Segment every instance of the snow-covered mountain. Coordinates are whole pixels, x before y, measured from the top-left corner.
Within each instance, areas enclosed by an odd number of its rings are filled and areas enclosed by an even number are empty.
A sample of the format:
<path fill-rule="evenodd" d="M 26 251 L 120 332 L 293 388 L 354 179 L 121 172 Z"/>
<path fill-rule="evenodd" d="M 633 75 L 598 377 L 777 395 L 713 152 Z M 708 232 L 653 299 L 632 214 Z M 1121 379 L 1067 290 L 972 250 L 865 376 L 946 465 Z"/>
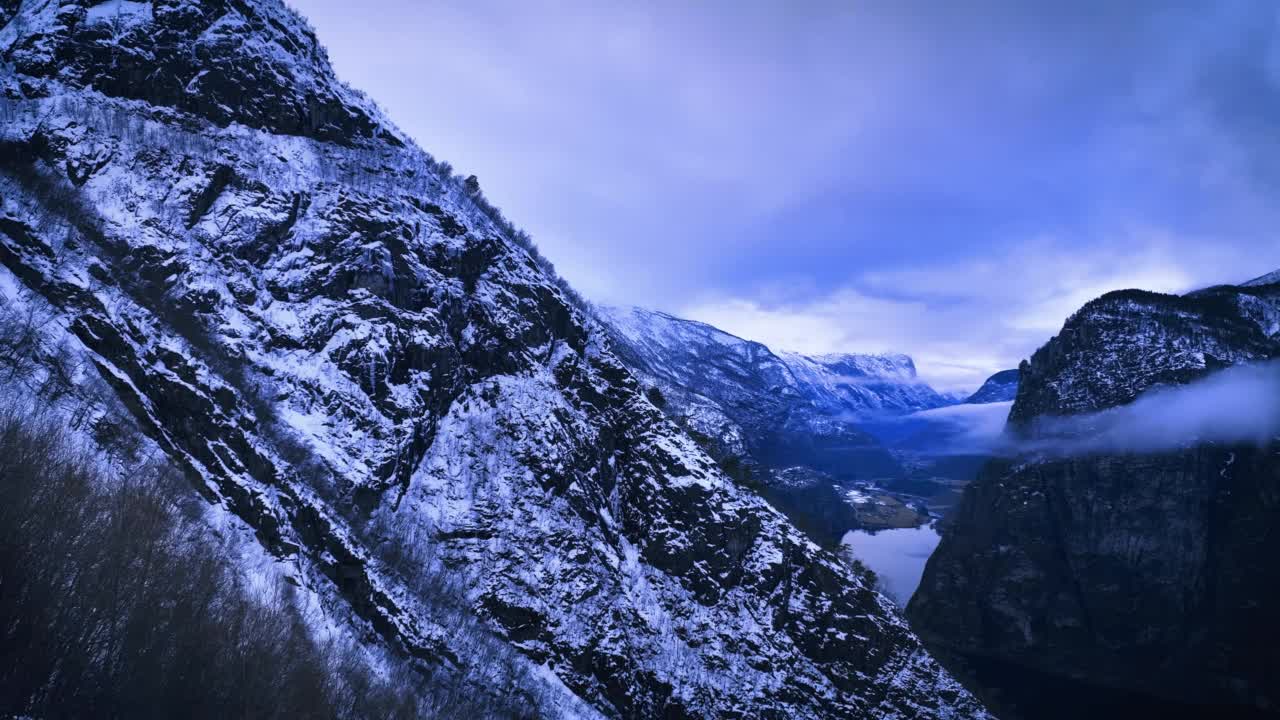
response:
<path fill-rule="evenodd" d="M 829 414 L 864 417 L 887 413 L 913 412 L 951 404 L 949 400 L 918 378 L 914 363 L 910 357 L 902 354 L 874 355 L 841 353 L 810 356 L 792 352 L 782 352 L 779 356 L 789 369 L 797 389 L 814 406 Z"/>
<path fill-rule="evenodd" d="M 1217 287 L 1179 296 L 1132 290 L 1112 292 L 1085 305 L 1020 370 L 1021 381 L 1008 419 L 1018 456 L 992 461 L 969 487 L 907 610 L 914 624 L 938 648 L 1002 667 L 984 680 L 1025 716 L 1133 717 L 1133 713 L 1179 717 L 1262 717 L 1280 704 L 1280 571 L 1275 560 L 1280 551 L 1280 441 L 1249 426 L 1253 441 L 1216 437 L 1215 430 L 1242 422 L 1249 402 L 1236 395 L 1165 407 L 1144 420 L 1159 431 L 1164 445 L 1111 442 L 1090 434 L 1117 412 L 1137 413 L 1150 392 L 1196 383 L 1227 367 L 1269 361 L 1280 355 L 1280 284 L 1257 282 Z M 1074 450 L 1048 431 L 1062 426 L 1096 442 Z M 1167 431 L 1180 417 L 1215 412 L 1213 421 L 1183 420 L 1194 431 L 1172 439 Z"/>
<path fill-rule="evenodd" d="M 744 340 L 705 323 L 679 318 L 669 314 L 636 307 L 599 307 L 598 312 L 642 367 L 663 384 L 682 387 L 733 406 L 766 391 L 796 399 L 825 415 L 853 418 L 921 410 L 949 404 L 948 400 L 918 378 L 912 358 L 901 354 L 878 355 L 843 353 L 812 355 L 772 350 L 761 343 Z"/>
<path fill-rule="evenodd" d="M 252 532 L 275 563 L 357 635 L 402 656 L 431 678 L 452 673 L 485 685 L 486 647 L 455 631 L 460 611 L 491 633 L 526 671 L 503 678 L 539 678 L 544 688 L 502 688 L 529 694 L 532 715 L 631 717 L 983 717 L 981 707 L 925 652 L 889 603 L 856 571 L 812 543 L 755 493 L 730 479 L 687 433 L 666 419 L 612 348 L 612 342 L 529 243 L 477 191 L 398 132 L 368 98 L 336 81 L 321 45 L 305 22 L 278 0 L 164 0 L 96 3 L 82 0 L 0 0 L 0 257 L 6 284 L 47 305 L 87 363 L 75 371 L 101 378 L 160 450 L 187 472 L 202 495 Z M 804 399 L 786 364 L 739 341 L 723 352 L 725 376 L 747 366 L 784 400 L 763 410 L 788 420 Z"/>
<path fill-rule="evenodd" d="M 659 389 L 668 414 L 704 441 L 714 455 L 739 457 L 772 469 L 803 465 L 848 480 L 892 476 L 900 471 L 894 458 L 872 437 L 859 429 L 857 411 L 879 410 L 913 396 L 911 391 L 901 391 L 899 385 L 914 385 L 914 369 L 908 358 L 846 355 L 818 359 L 792 354 L 776 354 L 761 343 L 741 339 L 707 324 L 641 308 L 596 307 L 596 314 L 602 319 L 624 361 L 647 383 Z M 925 386 L 917 394 L 931 400 L 938 396 Z M 872 389 L 882 386 L 890 389 L 883 398 Z"/>

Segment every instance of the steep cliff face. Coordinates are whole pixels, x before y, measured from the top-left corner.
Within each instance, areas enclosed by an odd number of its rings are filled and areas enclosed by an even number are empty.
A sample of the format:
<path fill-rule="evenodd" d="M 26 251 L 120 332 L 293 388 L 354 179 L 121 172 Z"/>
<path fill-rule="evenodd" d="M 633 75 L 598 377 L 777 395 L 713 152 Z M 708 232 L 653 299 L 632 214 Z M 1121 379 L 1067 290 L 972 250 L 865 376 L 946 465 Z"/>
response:
<path fill-rule="evenodd" d="M 1280 709 L 1280 610 L 1279 606 L 1280 443 L 1234 447 L 1188 438 L 1184 446 L 1155 453 L 1083 454 L 1073 457 L 1038 452 L 990 463 L 968 489 L 907 611 L 915 627 L 938 649 L 968 657 L 976 668 L 995 661 L 1005 668 L 984 680 L 1006 696 L 1012 716 L 1048 717 L 1152 705 L 1151 697 L 1216 707 L 1211 712 Z M 1067 322 L 1062 332 L 1025 363 L 1010 422 L 1016 438 L 1035 440 L 1046 421 L 1124 405 L 1149 388 L 1190 382 L 1226 365 L 1273 358 L 1280 350 L 1274 319 L 1280 295 L 1276 285 L 1213 288 L 1179 297 L 1131 291 L 1110 294 L 1085 306 Z M 1029 669 L 1049 679 L 1026 693 L 994 680 L 1010 668 Z"/>
<path fill-rule="evenodd" d="M 340 604 L 346 621 L 430 672 L 481 673 L 482 650 L 455 636 L 441 619 L 443 597 L 463 606 L 553 686 L 567 687 L 606 717 L 970 717 L 984 712 L 921 648 L 907 627 L 861 577 L 809 541 L 758 496 L 728 479 L 690 437 L 663 417 L 571 294 L 501 216 L 393 128 L 370 102 L 337 81 L 306 23 L 274 0 L 110 2 L 1 2 L 0 264 L 57 312 L 94 367 L 155 442 L 188 472 L 206 498 L 246 522 L 273 558 L 297 569 L 297 581 Z M 529 708 L 550 715 L 563 704 Z"/>
<path fill-rule="evenodd" d="M 711 326 L 639 308 L 600 307 L 598 311 L 620 356 L 648 382 L 660 389 L 667 412 L 691 430 L 705 436 L 714 450 L 726 455 L 758 454 L 767 436 L 786 423 L 789 417 L 805 403 L 786 366 L 764 345 L 738 338 Z"/>
<path fill-rule="evenodd" d="M 152 2 L 113 0 L 94 3 L 27 2 L 8 0 L 0 5 L 0 20 L 6 20 L 5 61 L 24 78 L 27 93 L 42 95 L 56 92 L 45 80 L 52 79 L 77 87 L 90 87 L 112 97 L 141 100 L 154 107 L 189 112 L 222 127 L 235 123 L 282 134 L 307 136 L 349 145 L 375 137 L 398 146 L 400 137 L 359 94 L 334 79 L 324 51 L 309 26 L 284 9 L 242 0 Z"/>

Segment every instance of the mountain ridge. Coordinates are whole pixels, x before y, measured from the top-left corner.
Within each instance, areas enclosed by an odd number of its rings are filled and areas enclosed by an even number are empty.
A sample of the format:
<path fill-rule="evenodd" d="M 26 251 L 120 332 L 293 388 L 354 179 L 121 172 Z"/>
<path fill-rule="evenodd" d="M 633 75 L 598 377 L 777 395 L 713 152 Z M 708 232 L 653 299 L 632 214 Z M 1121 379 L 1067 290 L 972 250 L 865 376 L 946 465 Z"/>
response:
<path fill-rule="evenodd" d="M 822 410 L 834 414 L 842 412 L 908 412 L 947 404 L 948 400 L 919 379 L 912 358 L 904 353 L 865 353 L 839 352 L 812 354 L 772 349 L 762 343 L 742 338 L 702 321 L 685 319 L 665 312 L 645 308 L 597 305 L 597 313 L 632 345 L 647 344 L 660 346 L 662 353 L 649 348 L 644 361 L 652 366 L 678 353 L 677 342 L 711 338 L 719 344 L 744 346 L 762 365 L 777 366 L 765 370 L 774 384 L 790 386 Z M 881 387 L 864 391 L 860 386 L 876 383 Z"/>
<path fill-rule="evenodd" d="M 1259 286 L 1272 284 L 1280 282 L 1280 269 L 1268 273 L 1257 277 L 1242 283 L 1241 286 Z"/>
<path fill-rule="evenodd" d="M 998 372 L 989 377 L 978 390 L 967 397 L 963 402 L 967 404 L 980 404 L 1011 401 L 1015 399 L 1020 376 L 1020 372 L 1017 368 Z"/>

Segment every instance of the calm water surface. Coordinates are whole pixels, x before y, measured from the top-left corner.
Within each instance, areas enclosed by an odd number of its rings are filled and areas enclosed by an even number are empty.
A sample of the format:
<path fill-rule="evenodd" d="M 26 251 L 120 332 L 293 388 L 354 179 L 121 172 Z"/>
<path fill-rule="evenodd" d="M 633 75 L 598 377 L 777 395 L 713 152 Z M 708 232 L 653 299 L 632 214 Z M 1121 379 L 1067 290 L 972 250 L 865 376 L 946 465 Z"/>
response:
<path fill-rule="evenodd" d="M 879 576 L 883 589 L 901 606 L 905 606 L 921 579 L 926 562 L 938 544 L 941 537 L 931 525 L 925 525 L 920 527 L 884 530 L 873 533 L 862 530 L 848 531 L 841 540 L 850 547 L 854 555 L 864 563 Z"/>

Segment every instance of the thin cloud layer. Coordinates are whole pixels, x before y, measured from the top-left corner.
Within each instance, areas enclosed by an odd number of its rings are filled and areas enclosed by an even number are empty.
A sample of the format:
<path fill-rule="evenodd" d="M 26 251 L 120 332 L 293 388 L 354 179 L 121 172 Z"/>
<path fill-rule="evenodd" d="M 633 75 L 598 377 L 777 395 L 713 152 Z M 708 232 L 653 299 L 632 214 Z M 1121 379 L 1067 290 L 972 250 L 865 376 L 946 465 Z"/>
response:
<path fill-rule="evenodd" d="M 874 420 L 867 428 L 883 439 L 900 446 L 911 443 L 914 436 L 928 438 L 924 445 L 934 455 L 984 455 L 1013 458 L 1035 456 L 1054 458 L 1167 452 L 1207 443 L 1262 446 L 1280 437 L 1280 361 L 1228 367 L 1187 385 L 1153 388 L 1128 404 L 1094 413 L 1070 416 L 1040 416 L 1029 430 L 1012 433 L 1005 425 L 1013 402 L 956 405 Z"/>
<path fill-rule="evenodd" d="M 1082 416 L 1040 419 L 1029 439 L 1011 442 L 1009 449 L 1022 453 L 1074 456 L 1097 453 L 1142 453 L 1167 451 L 1207 442 L 1261 446 L 1280 436 L 1280 362 L 1229 367 L 1188 385 L 1149 391 L 1128 405 Z"/>

